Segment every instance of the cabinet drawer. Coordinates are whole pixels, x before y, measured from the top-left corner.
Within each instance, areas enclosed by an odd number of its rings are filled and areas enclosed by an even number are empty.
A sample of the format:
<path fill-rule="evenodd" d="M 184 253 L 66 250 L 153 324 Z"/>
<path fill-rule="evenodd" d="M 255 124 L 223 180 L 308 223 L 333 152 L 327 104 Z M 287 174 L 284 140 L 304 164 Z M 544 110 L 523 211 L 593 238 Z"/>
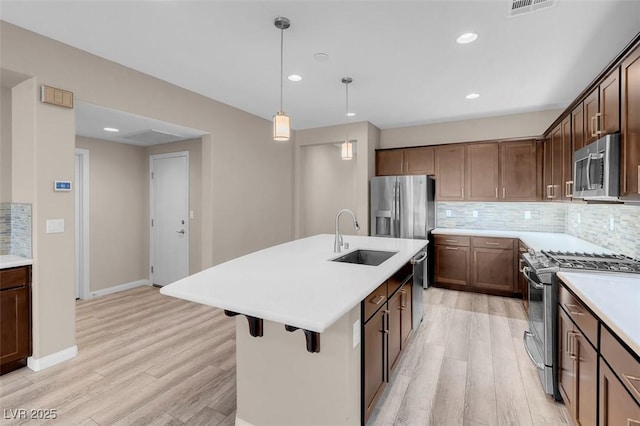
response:
<path fill-rule="evenodd" d="M 17 268 L 12 268 L 0 270 L 0 289 L 6 289 L 27 286 L 29 278 L 29 267 L 19 267 Z"/>
<path fill-rule="evenodd" d="M 387 291 L 390 298 L 400 287 L 403 284 L 412 277 L 413 273 L 413 268 L 411 264 L 407 263 L 389 279 Z"/>
<path fill-rule="evenodd" d="M 513 249 L 514 245 L 514 240 L 510 238 L 483 237 L 472 237 L 471 242 L 473 247 L 497 248 L 504 249 Z"/>
<path fill-rule="evenodd" d="M 598 321 L 577 298 L 575 298 L 562 284 L 559 288 L 559 304 L 580 329 L 590 342 L 597 350 L 598 347 L 597 342 L 597 337 Z"/>
<path fill-rule="evenodd" d="M 601 329 L 601 339 L 600 352 L 612 369 L 618 376 L 628 390 L 640 404 L 640 361 L 636 360 L 632 354 L 603 326 Z"/>
<path fill-rule="evenodd" d="M 375 290 L 363 301 L 364 307 L 364 320 L 365 322 L 381 307 L 386 303 L 388 294 L 387 291 L 387 283 L 386 281 L 382 284 Z"/>
<path fill-rule="evenodd" d="M 450 235 L 435 235 L 434 242 L 437 245 L 459 246 L 463 246 L 467 247 L 470 246 L 470 237 L 466 236 Z"/>

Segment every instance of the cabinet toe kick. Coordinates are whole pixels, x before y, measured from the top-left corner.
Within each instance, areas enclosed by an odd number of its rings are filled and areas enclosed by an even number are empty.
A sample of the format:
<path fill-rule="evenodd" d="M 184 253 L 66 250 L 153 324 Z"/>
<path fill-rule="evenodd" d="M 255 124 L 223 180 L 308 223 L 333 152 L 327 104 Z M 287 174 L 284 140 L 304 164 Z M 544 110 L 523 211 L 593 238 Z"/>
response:
<path fill-rule="evenodd" d="M 229 317 L 233 317 L 239 315 L 243 315 L 247 318 L 249 326 L 250 335 L 254 337 L 263 337 L 263 319 L 252 316 L 242 314 L 228 310 L 224 310 L 224 314 Z"/>
<path fill-rule="evenodd" d="M 320 352 L 320 333 L 311 331 L 309 330 L 303 329 L 304 335 L 305 333 L 307 351 L 311 353 L 316 353 Z M 286 331 L 291 332 L 298 330 L 298 327 L 287 325 L 285 326 Z"/>

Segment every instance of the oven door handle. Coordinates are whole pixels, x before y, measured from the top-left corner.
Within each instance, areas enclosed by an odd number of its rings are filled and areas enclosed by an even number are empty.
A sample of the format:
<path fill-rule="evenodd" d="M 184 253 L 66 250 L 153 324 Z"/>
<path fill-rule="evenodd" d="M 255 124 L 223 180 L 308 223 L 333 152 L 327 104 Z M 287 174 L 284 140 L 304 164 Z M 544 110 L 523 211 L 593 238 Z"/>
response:
<path fill-rule="evenodd" d="M 538 283 L 531 278 L 528 274 L 531 270 L 531 268 L 527 266 L 524 266 L 521 272 L 528 282 L 532 285 L 534 289 L 540 290 L 544 290 L 544 285 Z"/>
<path fill-rule="evenodd" d="M 541 370 L 545 370 L 545 366 L 542 362 L 536 361 L 529 349 L 527 342 L 528 339 L 534 337 L 533 333 L 532 333 L 528 331 L 524 331 L 523 338 L 523 345 L 524 343 L 525 350 L 529 357 L 532 362 L 533 362 L 537 369 Z"/>

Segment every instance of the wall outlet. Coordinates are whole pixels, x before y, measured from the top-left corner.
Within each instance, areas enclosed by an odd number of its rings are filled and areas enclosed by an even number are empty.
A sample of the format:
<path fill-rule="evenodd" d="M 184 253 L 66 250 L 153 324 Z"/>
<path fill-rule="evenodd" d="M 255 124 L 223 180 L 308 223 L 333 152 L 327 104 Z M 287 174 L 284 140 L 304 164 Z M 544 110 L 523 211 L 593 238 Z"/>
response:
<path fill-rule="evenodd" d="M 189 211 L 189 216 L 192 221 L 194 218 L 194 211 L 192 210 Z"/>
<path fill-rule="evenodd" d="M 452 215 L 452 214 L 451 210 L 445 210 L 445 216 L 447 217 L 451 217 Z"/>
<path fill-rule="evenodd" d="M 353 348 L 355 348 L 360 344 L 361 336 L 361 324 L 360 320 L 357 320 L 353 325 L 353 334 L 352 332 L 353 338 Z"/>
<path fill-rule="evenodd" d="M 612 232 L 615 228 L 615 222 L 614 217 L 610 217 L 609 224 L 609 228 Z"/>
<path fill-rule="evenodd" d="M 64 231 L 64 219 L 50 219 L 46 220 L 46 233 L 63 233 Z"/>
<path fill-rule="evenodd" d="M 472 212 L 472 216 L 475 218 L 479 217 L 478 216 L 478 212 L 477 210 L 473 210 Z"/>
<path fill-rule="evenodd" d="M 525 211 L 524 214 L 524 218 L 528 220 L 529 219 L 531 219 L 531 212 L 529 211 Z"/>

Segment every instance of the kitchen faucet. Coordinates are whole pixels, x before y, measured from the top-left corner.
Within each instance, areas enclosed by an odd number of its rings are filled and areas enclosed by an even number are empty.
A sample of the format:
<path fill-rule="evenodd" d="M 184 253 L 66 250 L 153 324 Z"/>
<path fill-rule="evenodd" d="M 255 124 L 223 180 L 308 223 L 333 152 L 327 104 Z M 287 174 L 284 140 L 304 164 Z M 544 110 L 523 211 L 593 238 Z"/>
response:
<path fill-rule="evenodd" d="M 342 235 L 339 231 L 339 222 L 341 214 L 347 212 L 352 215 L 354 228 L 356 231 L 360 229 L 357 219 L 355 215 L 351 210 L 347 209 L 343 209 L 337 213 L 335 223 L 335 228 L 334 251 L 336 253 L 341 253 L 341 247 L 343 244 L 343 239 Z"/>

